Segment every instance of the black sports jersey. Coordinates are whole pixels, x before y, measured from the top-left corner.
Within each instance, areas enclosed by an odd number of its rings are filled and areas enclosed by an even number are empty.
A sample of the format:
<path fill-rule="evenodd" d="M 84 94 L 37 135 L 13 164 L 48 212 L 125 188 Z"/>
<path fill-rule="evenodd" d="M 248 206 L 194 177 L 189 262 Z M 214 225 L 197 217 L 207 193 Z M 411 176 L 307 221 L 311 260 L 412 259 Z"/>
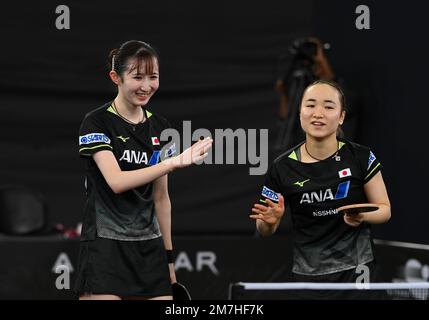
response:
<path fill-rule="evenodd" d="M 260 202 L 265 202 L 266 198 L 278 202 L 278 197 L 276 193 L 281 193 L 285 199 L 285 204 L 290 205 L 294 240 L 294 264 L 292 269 L 293 273 L 310 275 L 326 274 L 349 269 L 373 260 L 372 243 L 369 224 L 363 223 L 358 227 L 351 227 L 344 222 L 342 215 L 338 214 L 337 209 L 342 206 L 367 202 L 363 186 L 381 169 L 381 165 L 369 148 L 349 141 L 340 141 L 336 156 L 314 163 L 305 163 L 298 161 L 296 152 L 303 143 L 289 150 L 275 160 L 268 171 Z"/>
<path fill-rule="evenodd" d="M 167 155 L 174 153 L 174 145 L 165 150 L 166 154 L 161 156 L 161 150 L 164 145 L 159 139 L 162 131 L 170 126 L 167 120 L 145 110 L 146 119 L 143 123 L 133 124 L 126 121 L 118 115 L 113 107 L 109 103 L 94 110 L 86 115 L 80 127 L 79 136 L 79 154 L 86 159 L 86 191 L 87 195 L 82 232 L 82 240 L 94 239 L 96 234 L 101 237 L 119 240 L 145 240 L 155 238 L 161 235 L 155 212 L 153 200 L 153 183 L 149 183 L 140 187 L 119 194 L 115 194 L 107 183 L 95 162 L 92 155 L 101 150 L 107 150 L 112 151 L 121 169 L 125 171 L 143 168 L 156 164 Z"/>

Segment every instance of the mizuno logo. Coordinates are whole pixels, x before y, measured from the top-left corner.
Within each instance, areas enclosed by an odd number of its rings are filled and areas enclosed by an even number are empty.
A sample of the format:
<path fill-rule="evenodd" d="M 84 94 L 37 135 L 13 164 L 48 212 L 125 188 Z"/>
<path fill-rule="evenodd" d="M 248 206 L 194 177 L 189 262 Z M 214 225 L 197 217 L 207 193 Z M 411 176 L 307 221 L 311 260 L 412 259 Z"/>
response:
<path fill-rule="evenodd" d="M 117 136 L 117 138 L 121 140 L 125 143 L 129 138 L 130 140 L 130 137 Z"/>
<path fill-rule="evenodd" d="M 310 181 L 310 179 L 305 180 L 300 182 L 300 181 L 295 182 L 294 185 L 299 185 L 297 186 L 303 187 L 306 182 Z"/>

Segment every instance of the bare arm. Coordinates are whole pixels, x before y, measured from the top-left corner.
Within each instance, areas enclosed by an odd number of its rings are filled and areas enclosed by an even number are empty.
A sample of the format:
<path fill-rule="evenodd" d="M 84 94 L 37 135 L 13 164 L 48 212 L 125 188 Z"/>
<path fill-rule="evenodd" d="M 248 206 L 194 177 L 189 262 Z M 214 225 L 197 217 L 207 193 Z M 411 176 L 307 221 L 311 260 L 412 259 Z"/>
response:
<path fill-rule="evenodd" d="M 172 244 L 171 229 L 171 204 L 168 191 L 168 175 L 164 175 L 154 181 L 154 199 L 155 209 L 157 217 L 160 227 L 163 239 L 164 245 L 166 250 L 172 250 L 173 246 Z M 171 282 L 173 283 L 176 282 L 176 278 L 174 266 L 174 263 L 170 263 L 169 266 Z"/>
<path fill-rule="evenodd" d="M 122 171 L 113 153 L 110 151 L 103 150 L 93 155 L 94 160 L 104 177 L 107 183 L 114 193 L 118 194 L 123 192 L 140 186 L 148 183 L 170 172 L 174 169 L 172 163 L 164 162 L 146 168 L 129 171 Z"/>
<path fill-rule="evenodd" d="M 371 205 L 375 205 L 379 208 L 375 211 L 367 212 L 362 212 L 358 214 L 351 215 L 346 213 L 344 216 L 344 221 L 351 226 L 357 227 L 361 222 L 366 222 L 372 224 L 381 224 L 386 222 L 390 219 L 391 215 L 391 210 L 389 198 L 387 192 L 382 176 L 381 172 L 378 172 L 373 178 L 364 185 L 364 191 L 366 195 L 367 199 L 369 203 L 365 204 L 359 204 L 344 206 L 338 209 L 338 211 L 343 210 L 349 208 L 353 208 L 361 206 Z"/>
<path fill-rule="evenodd" d="M 385 185 L 381 172 L 378 172 L 373 178 L 364 185 L 364 190 L 367 197 L 369 203 L 377 204 L 380 207 L 377 211 L 362 213 L 364 217 L 364 221 L 373 224 L 379 224 L 387 222 L 391 216 L 391 207 L 390 202 Z"/>
<path fill-rule="evenodd" d="M 197 142 L 192 146 L 179 155 L 165 160 L 155 165 L 145 168 L 128 171 L 122 171 L 116 159 L 111 151 L 104 150 L 98 152 L 93 155 L 94 160 L 96 163 L 107 183 L 114 193 L 118 194 L 143 185 L 148 183 L 174 170 L 174 169 L 186 167 L 203 159 L 208 155 L 207 151 L 211 147 L 212 141 L 211 137 Z"/>

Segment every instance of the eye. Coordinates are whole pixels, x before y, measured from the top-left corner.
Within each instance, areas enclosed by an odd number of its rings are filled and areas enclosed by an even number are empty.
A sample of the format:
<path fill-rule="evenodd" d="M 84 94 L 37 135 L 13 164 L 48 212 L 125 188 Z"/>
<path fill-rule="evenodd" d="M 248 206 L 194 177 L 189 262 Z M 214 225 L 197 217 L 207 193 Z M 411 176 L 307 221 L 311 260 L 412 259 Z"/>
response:
<path fill-rule="evenodd" d="M 326 109 L 334 109 L 334 107 L 332 106 L 325 106 Z"/>
<path fill-rule="evenodd" d="M 152 74 L 151 79 L 154 80 L 158 79 L 158 76 L 157 75 L 153 75 Z"/>
<path fill-rule="evenodd" d="M 314 104 L 310 104 L 306 105 L 306 107 L 313 108 L 314 106 Z"/>
<path fill-rule="evenodd" d="M 141 80 L 143 78 L 140 76 L 134 76 L 133 78 L 137 80 Z"/>

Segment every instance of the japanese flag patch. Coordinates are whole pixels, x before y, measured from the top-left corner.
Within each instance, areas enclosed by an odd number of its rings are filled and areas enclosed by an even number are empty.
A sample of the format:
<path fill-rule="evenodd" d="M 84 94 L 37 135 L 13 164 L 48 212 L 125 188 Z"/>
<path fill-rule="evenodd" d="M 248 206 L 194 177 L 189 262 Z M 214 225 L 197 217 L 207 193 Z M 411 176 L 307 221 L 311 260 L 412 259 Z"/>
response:
<path fill-rule="evenodd" d="M 152 140 L 152 144 L 155 145 L 160 145 L 160 143 L 158 137 L 152 137 L 151 140 Z"/>
<path fill-rule="evenodd" d="M 347 177 L 352 175 L 351 172 L 350 168 L 345 168 L 347 169 L 340 170 L 338 173 L 340 178 L 342 178 Z"/>

